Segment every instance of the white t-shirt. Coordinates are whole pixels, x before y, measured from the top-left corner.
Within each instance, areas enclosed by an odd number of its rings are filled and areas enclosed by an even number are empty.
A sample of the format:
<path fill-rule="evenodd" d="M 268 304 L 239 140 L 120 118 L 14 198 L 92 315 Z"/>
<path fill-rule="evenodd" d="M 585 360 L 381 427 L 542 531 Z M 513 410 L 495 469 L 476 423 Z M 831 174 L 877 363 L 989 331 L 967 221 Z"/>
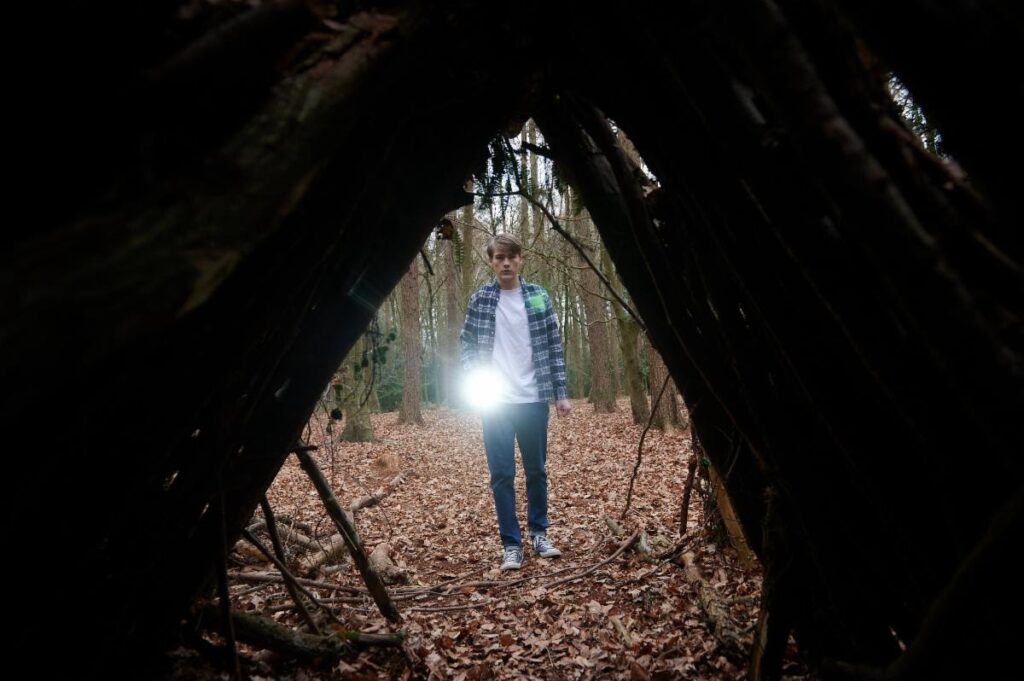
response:
<path fill-rule="evenodd" d="M 499 401 L 503 403 L 527 403 L 540 401 L 533 362 L 528 319 L 521 289 L 517 288 L 509 290 L 501 289 L 496 311 L 495 339 L 493 357 L 493 364 L 505 380 L 505 390 Z"/>

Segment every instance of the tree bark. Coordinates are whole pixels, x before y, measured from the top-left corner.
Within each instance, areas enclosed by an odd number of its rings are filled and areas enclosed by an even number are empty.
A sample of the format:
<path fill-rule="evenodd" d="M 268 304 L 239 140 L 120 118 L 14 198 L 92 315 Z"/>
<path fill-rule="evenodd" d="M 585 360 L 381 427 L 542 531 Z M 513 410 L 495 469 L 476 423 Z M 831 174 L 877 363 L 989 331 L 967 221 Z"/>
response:
<path fill-rule="evenodd" d="M 362 335 L 353 347 L 338 373 L 343 382 L 340 388 L 342 395 L 342 409 L 344 416 L 343 432 L 338 436 L 339 441 L 354 442 L 371 442 L 375 440 L 370 414 L 370 397 L 375 388 L 368 382 L 373 371 L 368 357 L 366 336 Z"/>
<path fill-rule="evenodd" d="M 639 345 L 640 329 L 636 321 L 625 311 L 620 303 L 613 296 L 612 304 L 619 331 L 619 347 L 623 360 L 625 386 L 629 396 L 633 423 L 638 425 L 647 423 L 651 409 L 644 389 L 639 357 Z M 602 244 L 602 266 L 612 284 L 622 288 L 606 247 Z"/>
<path fill-rule="evenodd" d="M 675 400 L 676 392 L 670 378 L 669 385 L 654 412 L 652 426 L 660 430 L 670 430 L 678 424 L 678 410 Z M 657 394 L 668 375 L 668 370 L 660 354 L 649 341 L 647 347 L 647 352 L 649 371 L 649 388 L 652 405 Z"/>
<path fill-rule="evenodd" d="M 423 419 L 421 411 L 421 379 L 422 373 L 421 350 L 421 330 L 419 310 L 419 286 L 418 261 L 414 258 L 401 284 L 401 308 L 402 320 L 401 333 L 404 357 L 402 400 L 397 423 L 423 425 Z"/>
<path fill-rule="evenodd" d="M 462 403 L 459 394 L 460 380 L 459 335 L 464 321 L 459 307 L 466 304 L 462 301 L 460 281 L 460 270 L 457 263 L 457 252 L 460 246 L 457 240 L 459 236 L 453 229 L 453 238 L 447 242 L 444 249 L 447 274 L 445 290 L 446 328 L 445 337 L 445 376 L 447 403 L 451 409 Z M 454 222 L 455 214 L 448 216 Z M 462 258 L 468 257 L 462 249 Z"/>
<path fill-rule="evenodd" d="M 596 273 L 588 266 L 582 273 L 582 296 L 584 309 L 586 314 L 586 332 L 590 353 L 590 400 L 597 413 L 611 413 L 616 411 L 614 373 L 612 369 L 607 317 L 605 300 L 601 297 L 602 285 Z"/>

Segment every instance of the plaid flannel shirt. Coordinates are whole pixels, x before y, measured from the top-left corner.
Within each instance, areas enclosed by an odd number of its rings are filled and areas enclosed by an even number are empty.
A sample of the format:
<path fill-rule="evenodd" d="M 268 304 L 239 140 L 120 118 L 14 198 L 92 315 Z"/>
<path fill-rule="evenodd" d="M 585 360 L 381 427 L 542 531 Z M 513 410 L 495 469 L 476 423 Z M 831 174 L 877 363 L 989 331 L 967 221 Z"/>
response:
<path fill-rule="evenodd" d="M 561 339 L 556 316 L 547 291 L 539 285 L 529 283 L 519 276 L 523 300 L 526 308 L 533 361 L 540 400 L 567 399 L 566 372 Z M 477 289 L 471 296 L 467 305 L 464 325 L 460 335 L 461 362 L 464 369 L 468 370 L 479 364 L 491 363 L 494 348 L 496 327 L 495 315 L 500 295 L 500 285 L 494 280 Z"/>

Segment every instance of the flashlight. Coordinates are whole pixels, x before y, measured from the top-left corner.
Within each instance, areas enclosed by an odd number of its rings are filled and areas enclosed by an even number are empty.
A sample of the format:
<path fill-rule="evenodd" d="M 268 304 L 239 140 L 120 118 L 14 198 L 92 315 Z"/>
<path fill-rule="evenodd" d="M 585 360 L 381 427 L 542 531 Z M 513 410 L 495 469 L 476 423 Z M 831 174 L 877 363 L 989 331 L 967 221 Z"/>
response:
<path fill-rule="evenodd" d="M 492 368 L 482 367 L 471 371 L 464 381 L 463 388 L 463 395 L 466 402 L 471 408 L 480 411 L 485 411 L 494 407 L 505 392 L 505 381 L 499 372 Z"/>

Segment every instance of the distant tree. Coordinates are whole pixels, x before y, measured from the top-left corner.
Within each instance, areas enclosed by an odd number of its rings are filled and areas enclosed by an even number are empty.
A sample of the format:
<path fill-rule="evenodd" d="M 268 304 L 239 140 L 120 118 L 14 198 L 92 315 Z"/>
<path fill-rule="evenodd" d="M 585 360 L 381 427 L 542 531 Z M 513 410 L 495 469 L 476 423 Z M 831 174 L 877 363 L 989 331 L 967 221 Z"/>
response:
<path fill-rule="evenodd" d="M 398 422 L 424 425 L 421 410 L 421 331 L 419 311 L 419 284 L 418 259 L 414 258 L 401 282 L 401 308 L 402 326 L 401 331 L 404 353 L 404 375 L 402 403 L 399 412 Z"/>
<path fill-rule="evenodd" d="M 669 430 L 680 425 L 679 409 L 676 403 L 676 390 L 663 359 L 656 349 L 648 342 L 647 347 L 649 370 L 649 391 L 651 403 L 654 414 L 651 420 L 652 427 L 664 430 Z M 658 397 L 667 378 L 668 382 L 659 402 Z M 658 401 L 657 408 L 653 409 L 656 401 Z"/>
<path fill-rule="evenodd" d="M 626 390 L 629 395 L 633 422 L 637 424 L 645 424 L 649 417 L 649 406 L 647 396 L 644 389 L 639 356 L 639 345 L 640 327 L 638 323 L 613 296 L 612 303 L 618 328 L 619 349 L 622 354 L 623 369 Z M 607 248 L 602 244 L 601 252 L 602 268 L 610 282 L 616 287 L 621 295 L 624 291 L 612 264 Z"/>
<path fill-rule="evenodd" d="M 332 386 L 336 396 L 340 397 L 341 409 L 344 419 L 344 428 L 338 439 L 349 442 L 371 442 L 375 439 L 370 415 L 371 411 L 372 379 L 373 370 L 367 347 L 366 335 L 363 335 L 350 351 L 336 374 L 338 380 Z"/>
<path fill-rule="evenodd" d="M 610 413 L 616 411 L 615 396 L 615 384 L 611 361 L 611 348 L 608 325 L 609 320 L 606 310 L 606 302 L 600 294 L 601 284 L 597 273 L 589 266 L 583 269 L 582 296 L 586 314 L 587 336 L 589 341 L 591 360 L 591 381 L 590 398 L 596 412 Z"/>

